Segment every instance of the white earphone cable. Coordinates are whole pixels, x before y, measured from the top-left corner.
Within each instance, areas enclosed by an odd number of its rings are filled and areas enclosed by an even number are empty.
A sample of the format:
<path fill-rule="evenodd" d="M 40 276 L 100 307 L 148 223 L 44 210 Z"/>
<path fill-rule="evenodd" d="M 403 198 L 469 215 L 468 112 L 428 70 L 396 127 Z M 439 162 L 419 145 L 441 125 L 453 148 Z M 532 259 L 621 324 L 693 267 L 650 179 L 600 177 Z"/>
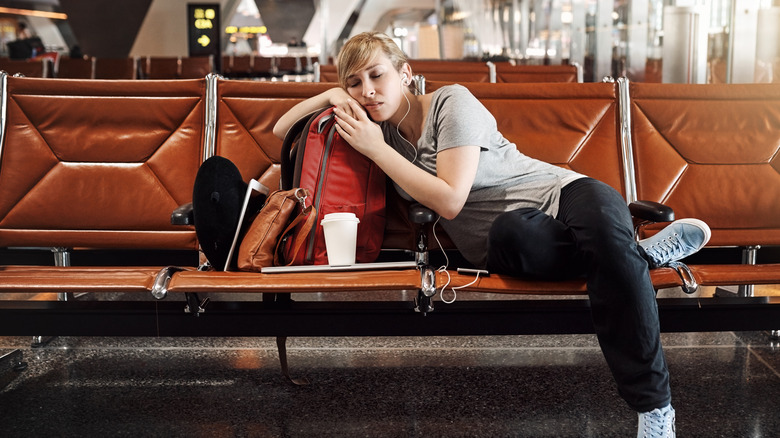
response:
<path fill-rule="evenodd" d="M 451 282 L 451 276 L 447 269 L 449 264 L 449 259 L 445 251 L 442 247 L 441 243 L 436 233 L 435 229 L 441 217 L 439 215 L 433 225 L 432 232 L 433 236 L 438 246 L 442 249 L 442 253 L 445 258 L 445 264 L 436 271 L 446 274 L 447 280 L 440 290 L 440 300 L 446 304 L 451 304 L 455 302 L 457 298 L 457 291 L 473 285 L 479 280 L 480 272 L 477 270 L 475 279 L 470 283 L 460 286 L 450 288 L 453 295 L 451 300 L 445 299 L 444 292 Z"/>
<path fill-rule="evenodd" d="M 407 102 L 407 108 L 406 112 L 402 118 L 396 126 L 397 135 L 401 138 L 411 147 L 414 154 L 413 160 L 410 162 L 414 163 L 417 158 L 417 148 L 409 141 L 402 135 L 400 133 L 400 125 L 405 119 L 408 115 L 411 109 L 411 104 L 409 98 L 403 90 L 404 85 L 404 81 L 402 79 L 401 83 L 401 91 L 403 95 Z"/>

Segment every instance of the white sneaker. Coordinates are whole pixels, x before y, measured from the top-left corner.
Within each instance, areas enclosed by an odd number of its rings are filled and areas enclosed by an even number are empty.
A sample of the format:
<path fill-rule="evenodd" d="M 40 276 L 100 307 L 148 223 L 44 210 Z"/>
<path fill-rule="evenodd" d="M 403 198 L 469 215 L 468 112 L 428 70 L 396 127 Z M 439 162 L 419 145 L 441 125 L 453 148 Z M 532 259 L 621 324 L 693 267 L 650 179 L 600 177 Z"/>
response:
<path fill-rule="evenodd" d="M 689 256 L 700 250 L 709 240 L 711 236 L 711 231 L 708 225 L 701 220 L 688 218 L 674 221 L 655 235 L 649 238 L 641 240 L 638 243 L 644 250 L 651 262 L 651 268 L 664 266 Z"/>
<path fill-rule="evenodd" d="M 670 404 L 663 408 L 657 408 L 649 412 L 639 413 L 639 421 L 637 438 L 676 438 L 675 425 L 675 412 Z"/>

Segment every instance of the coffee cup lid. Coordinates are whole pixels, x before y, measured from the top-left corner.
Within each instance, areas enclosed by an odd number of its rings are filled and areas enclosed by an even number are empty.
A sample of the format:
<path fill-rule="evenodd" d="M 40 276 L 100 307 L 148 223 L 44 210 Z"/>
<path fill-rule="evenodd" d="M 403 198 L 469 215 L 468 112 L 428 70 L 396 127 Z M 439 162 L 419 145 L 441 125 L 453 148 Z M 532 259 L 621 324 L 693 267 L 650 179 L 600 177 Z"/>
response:
<path fill-rule="evenodd" d="M 354 213 L 331 213 L 325 215 L 321 222 L 321 223 L 335 221 L 345 221 L 343 220 L 359 222 L 359 220 Z"/>

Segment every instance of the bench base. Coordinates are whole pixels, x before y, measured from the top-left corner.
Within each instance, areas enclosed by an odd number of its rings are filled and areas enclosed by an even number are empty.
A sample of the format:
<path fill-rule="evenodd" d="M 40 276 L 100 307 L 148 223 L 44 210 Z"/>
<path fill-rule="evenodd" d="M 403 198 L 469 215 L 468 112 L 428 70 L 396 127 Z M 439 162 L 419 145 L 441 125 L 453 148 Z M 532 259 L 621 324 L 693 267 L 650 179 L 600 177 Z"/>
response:
<path fill-rule="evenodd" d="M 21 336 L 157 336 L 168 337 L 211 336 L 219 337 L 312 336 L 388 336 L 570 334 L 593 333 L 588 299 L 547 300 L 543 299 L 492 301 L 461 301 L 451 304 L 435 302 L 435 311 L 426 314 L 416 313 L 412 302 L 322 302 L 212 301 L 198 316 L 185 312 L 186 302 L 179 301 L 0 301 L 0 335 Z M 661 328 L 665 332 L 743 331 L 777 330 L 780 325 L 780 297 L 714 298 L 658 298 Z"/>

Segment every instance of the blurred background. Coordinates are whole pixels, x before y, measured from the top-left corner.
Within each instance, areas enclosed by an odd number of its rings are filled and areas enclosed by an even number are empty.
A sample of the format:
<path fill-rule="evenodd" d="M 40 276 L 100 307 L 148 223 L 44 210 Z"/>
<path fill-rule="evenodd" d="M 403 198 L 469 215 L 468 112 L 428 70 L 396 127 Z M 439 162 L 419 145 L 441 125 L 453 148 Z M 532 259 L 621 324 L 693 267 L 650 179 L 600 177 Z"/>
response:
<path fill-rule="evenodd" d="M 375 30 L 391 34 L 410 57 L 420 59 L 489 61 L 534 65 L 579 65 L 585 82 L 625 76 L 634 81 L 686 83 L 739 83 L 780 81 L 780 0 L 351 0 L 228 0 L 199 2 L 188 0 L 134 0 L 112 1 L 90 0 L 1 0 L 0 5 L 0 58 L 36 60 L 43 56 L 58 62 L 60 58 L 130 58 L 214 56 L 214 71 L 227 70 L 234 62 L 231 57 L 251 56 L 254 60 L 296 58 L 298 65 L 292 73 L 310 74 L 312 64 L 329 65 L 345 40 L 359 32 Z M 280 62 L 274 60 L 268 67 L 278 69 Z"/>

